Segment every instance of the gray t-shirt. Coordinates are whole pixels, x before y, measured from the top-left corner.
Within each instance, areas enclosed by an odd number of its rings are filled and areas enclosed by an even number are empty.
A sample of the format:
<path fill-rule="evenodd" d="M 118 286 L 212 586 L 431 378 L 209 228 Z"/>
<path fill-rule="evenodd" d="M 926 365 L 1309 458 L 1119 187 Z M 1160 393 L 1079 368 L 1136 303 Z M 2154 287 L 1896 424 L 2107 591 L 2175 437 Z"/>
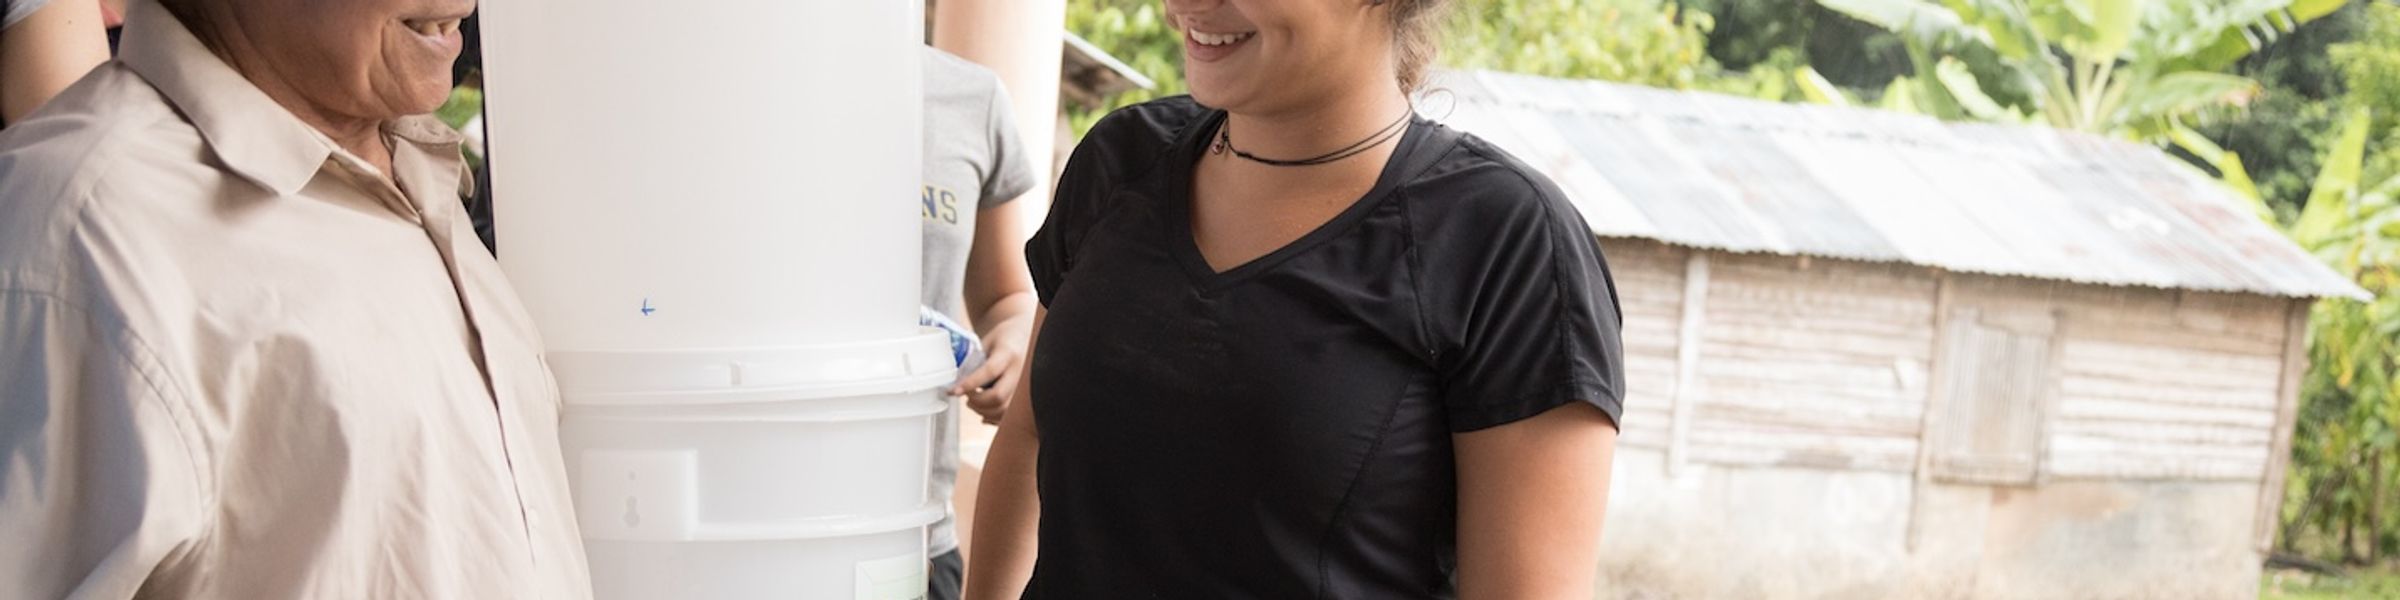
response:
<path fill-rule="evenodd" d="M 4 30 L 15 25 L 48 3 L 50 0 L 0 0 L 0 30 Z"/>
<path fill-rule="evenodd" d="M 1035 178 L 1013 120 L 1011 105 L 998 77 L 983 67 L 930 47 L 924 49 L 925 104 L 924 127 L 925 164 L 920 198 L 923 229 L 922 302 L 960 324 L 970 324 L 963 297 L 963 283 L 979 211 L 997 207 L 1032 189 Z M 938 422 L 932 483 L 936 498 L 950 499 L 954 490 L 959 461 L 958 402 Z M 929 552 L 940 555 L 959 547 L 951 516 L 929 529 Z"/>

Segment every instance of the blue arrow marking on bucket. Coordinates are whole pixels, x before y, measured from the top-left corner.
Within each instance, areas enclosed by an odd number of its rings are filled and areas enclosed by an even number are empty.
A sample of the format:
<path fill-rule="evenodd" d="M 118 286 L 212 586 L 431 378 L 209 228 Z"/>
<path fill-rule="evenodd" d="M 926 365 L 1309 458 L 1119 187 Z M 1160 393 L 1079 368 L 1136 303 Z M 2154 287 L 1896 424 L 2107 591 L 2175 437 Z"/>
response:
<path fill-rule="evenodd" d="M 657 310 L 651 305 L 649 298 L 644 298 L 640 311 L 645 316 L 649 316 Z"/>

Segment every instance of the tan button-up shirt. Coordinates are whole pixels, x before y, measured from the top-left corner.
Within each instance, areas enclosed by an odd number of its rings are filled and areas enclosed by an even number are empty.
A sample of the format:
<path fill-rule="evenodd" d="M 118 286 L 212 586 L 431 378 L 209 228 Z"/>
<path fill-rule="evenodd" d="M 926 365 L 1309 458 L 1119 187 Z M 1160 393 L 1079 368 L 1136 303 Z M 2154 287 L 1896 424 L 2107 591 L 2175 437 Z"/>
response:
<path fill-rule="evenodd" d="M 102 66 L 26 121 L 0 133 L 0 598 L 582 598 L 591 594 L 557 439 L 559 401 L 531 323 L 491 257 L 477 243 L 459 203 L 462 174 L 457 135 L 426 116 L 386 123 L 395 174 L 387 178 L 296 118 L 212 54 L 168 13 L 145 1 L 131 12 L 120 59 Z"/>

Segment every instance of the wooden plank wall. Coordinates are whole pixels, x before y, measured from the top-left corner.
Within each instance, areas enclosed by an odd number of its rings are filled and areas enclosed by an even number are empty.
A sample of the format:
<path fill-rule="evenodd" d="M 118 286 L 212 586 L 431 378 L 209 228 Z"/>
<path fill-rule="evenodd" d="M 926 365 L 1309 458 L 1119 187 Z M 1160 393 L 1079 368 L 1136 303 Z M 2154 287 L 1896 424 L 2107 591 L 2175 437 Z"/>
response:
<path fill-rule="evenodd" d="M 1934 342 L 1933 314 L 1937 280 L 1924 268 L 1819 259 L 1713 253 L 1707 303 L 1707 322 L 1701 337 L 1698 403 L 1691 428 L 1690 451 L 1694 461 L 1741 465 L 1780 465 L 1909 472 L 1914 469 Z"/>
<path fill-rule="evenodd" d="M 1938 276 L 1926 267 L 1712 252 L 1689 443 L 1690 460 L 1713 464 L 1801 466 L 1913 472 L 1932 370 Z M 2266 472 L 2286 346 L 2288 300 L 2250 295 L 2085 285 L 1952 273 L 1959 305 L 2042 312 L 2058 317 L 2057 395 L 2049 411 L 2042 478 L 2257 480 Z M 1602 242 L 1616 280 L 1624 313 L 1629 393 L 1622 444 L 1663 450 L 1670 442 L 1687 250 L 1645 240 L 1607 239 Z"/>
<path fill-rule="evenodd" d="M 2051 413 L 2043 473 L 2044 477 L 2118 479 L 2259 480 L 2266 470 L 2284 365 L 2287 300 L 2252 295 L 2042 283 L 2012 278 L 1961 276 L 1961 296 L 1979 304 L 2037 306 L 2057 311 L 2062 339 L 2058 392 Z"/>
<path fill-rule="evenodd" d="M 1676 363 L 1679 323 L 1682 311 L 1685 261 L 1690 251 L 1647 240 L 1602 239 L 1603 251 L 1617 286 L 1623 317 L 1628 392 L 1619 444 L 1664 450 L 1667 446 L 1672 425 L 1671 403 L 1676 390 Z"/>

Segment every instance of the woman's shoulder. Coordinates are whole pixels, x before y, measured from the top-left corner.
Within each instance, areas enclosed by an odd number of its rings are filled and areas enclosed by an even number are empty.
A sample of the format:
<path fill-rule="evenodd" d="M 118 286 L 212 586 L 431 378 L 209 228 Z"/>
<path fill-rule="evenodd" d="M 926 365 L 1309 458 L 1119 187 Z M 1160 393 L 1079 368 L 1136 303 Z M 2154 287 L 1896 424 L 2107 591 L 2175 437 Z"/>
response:
<path fill-rule="evenodd" d="M 1196 125 L 1212 114 L 1215 110 L 1201 105 L 1187 95 L 1175 95 L 1134 104 L 1114 110 L 1097 122 L 1087 134 L 1087 139 L 1095 138 L 1156 143 L 1168 143 L 1181 137 L 1187 128 Z"/>
<path fill-rule="evenodd" d="M 1197 103 L 1185 94 L 1148 101 L 1116 109 L 1097 122 L 1078 144 L 1071 161 L 1105 163 L 1108 171 L 1120 174 L 1149 165 L 1171 150 L 1176 140 L 1182 139 L 1191 127 L 1199 126 L 1215 111 Z"/>
<path fill-rule="evenodd" d="M 1155 189 L 1161 182 L 1144 179 L 1153 176 L 1179 139 L 1184 139 L 1188 129 L 1205 121 L 1215 112 L 1192 101 L 1188 96 L 1174 96 L 1116 109 L 1094 125 L 1077 145 L 1057 183 L 1047 217 L 1026 246 L 1026 255 L 1041 302 L 1047 306 L 1087 235 L 1117 209 L 1130 204 L 1122 192 L 1131 186 Z"/>
<path fill-rule="evenodd" d="M 1173 96 L 1120 108 L 1103 117 L 1080 140 L 1064 168 L 1053 204 L 1081 205 L 1077 210 L 1103 213 L 1115 191 L 1154 174 L 1165 157 L 1173 152 L 1176 142 L 1184 138 L 1189 128 L 1201 126 L 1215 111 L 1198 104 L 1186 96 Z"/>
<path fill-rule="evenodd" d="M 1417 218 L 1450 225 L 1461 233 L 1518 230 L 1527 226 L 1584 227 L 1583 217 L 1561 189 L 1549 177 L 1508 152 L 1472 134 L 1435 124 L 1439 128 L 1432 138 L 1446 142 L 1430 150 L 1438 156 L 1404 186 Z"/>

